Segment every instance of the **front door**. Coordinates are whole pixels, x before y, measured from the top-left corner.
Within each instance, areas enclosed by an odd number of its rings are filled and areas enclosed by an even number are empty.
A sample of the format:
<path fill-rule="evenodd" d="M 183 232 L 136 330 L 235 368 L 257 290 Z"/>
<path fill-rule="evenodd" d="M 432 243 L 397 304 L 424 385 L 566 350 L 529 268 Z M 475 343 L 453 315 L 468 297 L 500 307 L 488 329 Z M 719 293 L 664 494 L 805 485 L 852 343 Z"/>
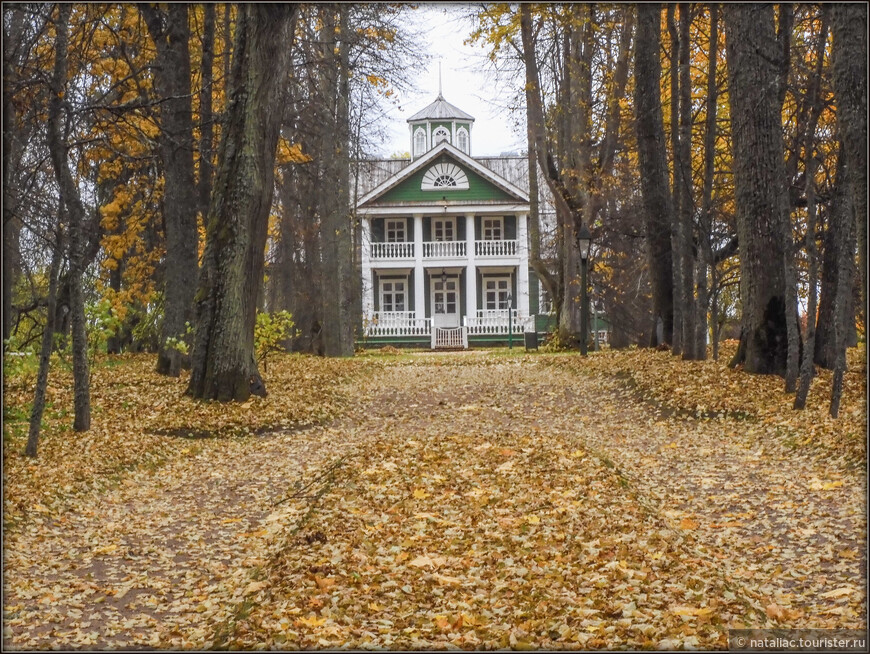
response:
<path fill-rule="evenodd" d="M 439 279 L 432 279 L 432 299 L 433 325 L 436 327 L 457 327 L 460 325 L 459 316 L 458 293 L 458 280 L 454 278 L 443 281 Z"/>

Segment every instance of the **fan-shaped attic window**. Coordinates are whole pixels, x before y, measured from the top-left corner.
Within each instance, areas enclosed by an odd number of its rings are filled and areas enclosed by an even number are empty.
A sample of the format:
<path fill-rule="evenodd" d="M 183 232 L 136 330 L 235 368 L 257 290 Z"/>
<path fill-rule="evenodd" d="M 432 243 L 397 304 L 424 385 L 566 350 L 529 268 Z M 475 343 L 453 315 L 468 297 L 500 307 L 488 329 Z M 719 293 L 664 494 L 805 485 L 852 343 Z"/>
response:
<path fill-rule="evenodd" d="M 421 190 L 461 190 L 470 188 L 467 176 L 463 170 L 457 165 L 450 163 L 440 163 L 433 166 L 427 170 L 422 179 Z"/>

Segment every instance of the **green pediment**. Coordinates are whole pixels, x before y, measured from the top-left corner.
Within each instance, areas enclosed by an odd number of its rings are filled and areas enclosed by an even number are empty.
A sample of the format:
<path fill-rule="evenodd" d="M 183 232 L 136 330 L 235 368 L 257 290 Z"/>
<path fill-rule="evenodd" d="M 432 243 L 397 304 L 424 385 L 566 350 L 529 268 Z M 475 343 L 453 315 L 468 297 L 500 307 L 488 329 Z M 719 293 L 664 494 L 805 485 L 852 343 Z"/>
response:
<path fill-rule="evenodd" d="M 451 202 L 515 202 L 523 200 L 502 189 L 480 175 L 463 162 L 447 154 L 442 154 L 425 165 L 395 186 L 367 202 L 366 206 L 414 203 L 428 204 L 445 198 Z M 467 188 L 461 188 L 466 185 L 462 181 L 457 189 L 446 186 L 431 188 L 432 173 L 424 185 L 424 179 L 429 171 L 437 166 L 447 164 L 458 167 L 467 180 Z M 432 189 L 424 191 L 424 186 Z"/>

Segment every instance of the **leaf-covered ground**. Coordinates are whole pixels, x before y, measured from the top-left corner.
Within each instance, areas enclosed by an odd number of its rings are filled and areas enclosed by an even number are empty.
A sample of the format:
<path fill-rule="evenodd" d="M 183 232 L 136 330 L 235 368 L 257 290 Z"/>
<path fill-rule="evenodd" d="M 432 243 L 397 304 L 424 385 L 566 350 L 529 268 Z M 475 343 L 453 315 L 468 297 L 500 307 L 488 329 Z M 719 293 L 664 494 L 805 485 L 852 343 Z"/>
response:
<path fill-rule="evenodd" d="M 588 357 L 475 352 L 371 357 L 339 362 L 288 356 L 275 365 L 269 398 L 231 409 L 180 400 L 184 382 L 169 380 L 154 394 L 150 358 L 133 358 L 94 381 L 103 403 L 121 379 L 139 379 L 139 393 L 124 391 L 130 407 L 113 409 L 87 448 L 82 436 L 50 435 L 36 465 L 17 457 L 18 436 L 6 440 L 6 508 L 4 646 L 19 648 L 71 647 L 498 648 L 726 647 L 727 628 L 751 625 L 865 628 L 866 512 L 863 454 L 839 429 L 866 428 L 863 376 L 848 379 L 843 421 L 829 428 L 812 405 L 796 424 L 776 381 L 741 375 L 732 383 L 722 364 L 681 363 L 654 352 L 625 352 Z M 682 392 L 653 391 L 656 379 Z M 70 490 L 53 492 L 64 481 Z"/>

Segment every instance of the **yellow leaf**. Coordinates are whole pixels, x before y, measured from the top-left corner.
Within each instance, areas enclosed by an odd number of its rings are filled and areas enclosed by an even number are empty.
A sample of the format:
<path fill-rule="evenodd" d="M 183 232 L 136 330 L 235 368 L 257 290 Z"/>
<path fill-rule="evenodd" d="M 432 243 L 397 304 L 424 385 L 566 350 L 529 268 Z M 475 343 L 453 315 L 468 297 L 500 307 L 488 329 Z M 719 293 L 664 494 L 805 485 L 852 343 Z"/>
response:
<path fill-rule="evenodd" d="M 253 581 L 246 587 L 243 593 L 244 596 L 247 596 L 257 592 L 267 587 L 268 583 Z"/>
<path fill-rule="evenodd" d="M 320 618 L 316 616 L 312 616 L 305 618 L 298 618 L 295 622 L 297 626 L 317 627 L 321 626 L 326 623 L 326 618 Z"/>
<path fill-rule="evenodd" d="M 315 581 L 317 585 L 321 590 L 325 590 L 332 586 L 336 584 L 336 580 L 332 578 L 323 578 L 315 575 Z"/>
<path fill-rule="evenodd" d="M 539 524 L 540 522 L 540 517 L 536 515 L 528 515 L 530 516 L 526 516 L 526 521 L 530 524 Z"/>
<path fill-rule="evenodd" d="M 95 549 L 94 552 L 95 555 L 106 554 L 110 553 L 118 549 L 118 544 L 112 544 L 110 545 Z"/>
<path fill-rule="evenodd" d="M 823 593 L 819 596 L 829 599 L 841 597 L 848 595 L 854 592 L 854 589 L 849 587 L 842 587 L 837 589 Z"/>
<path fill-rule="evenodd" d="M 416 489 L 413 493 L 414 498 L 419 499 L 426 499 L 430 495 L 422 489 Z"/>
<path fill-rule="evenodd" d="M 431 558 L 426 555 L 421 555 L 412 560 L 408 564 L 417 567 L 421 567 L 430 566 L 434 567 L 434 563 Z"/>
<path fill-rule="evenodd" d="M 679 524 L 680 528 L 686 530 L 693 530 L 698 527 L 698 523 L 690 518 L 683 518 Z"/>

